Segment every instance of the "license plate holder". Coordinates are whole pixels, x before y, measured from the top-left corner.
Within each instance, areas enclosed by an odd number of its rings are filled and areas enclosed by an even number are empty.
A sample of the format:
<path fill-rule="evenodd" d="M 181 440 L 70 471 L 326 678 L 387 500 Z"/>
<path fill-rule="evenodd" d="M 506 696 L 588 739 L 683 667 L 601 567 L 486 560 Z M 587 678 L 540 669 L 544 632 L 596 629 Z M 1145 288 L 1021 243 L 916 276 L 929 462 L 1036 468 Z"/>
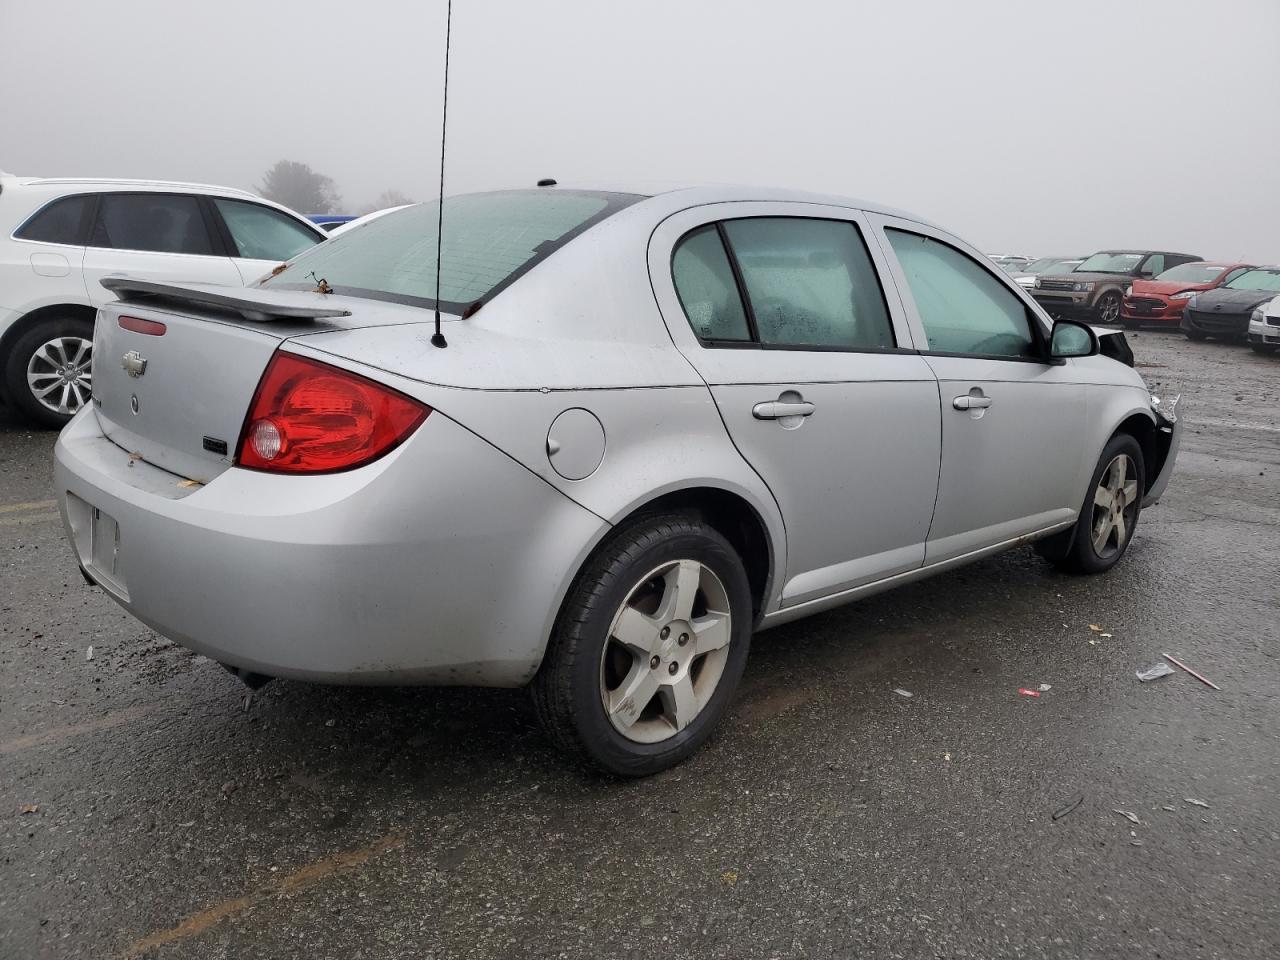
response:
<path fill-rule="evenodd" d="M 125 597 L 128 596 L 120 554 L 120 528 L 115 518 L 96 507 L 90 506 L 89 547 L 86 565 L 94 576 L 106 586 Z"/>

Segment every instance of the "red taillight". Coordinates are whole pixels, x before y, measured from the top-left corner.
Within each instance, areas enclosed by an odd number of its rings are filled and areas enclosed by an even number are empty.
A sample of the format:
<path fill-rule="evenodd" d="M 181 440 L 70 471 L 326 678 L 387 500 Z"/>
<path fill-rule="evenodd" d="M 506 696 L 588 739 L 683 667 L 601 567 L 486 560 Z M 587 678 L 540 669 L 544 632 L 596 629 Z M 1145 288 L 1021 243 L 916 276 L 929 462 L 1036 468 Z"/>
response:
<path fill-rule="evenodd" d="M 118 319 L 118 324 L 122 329 L 141 334 L 155 336 L 163 336 L 167 329 L 166 323 L 129 316 L 121 315 Z"/>
<path fill-rule="evenodd" d="M 340 368 L 287 353 L 276 352 L 263 373 L 239 439 L 236 460 L 238 466 L 279 473 L 330 473 L 362 466 L 391 451 L 423 422 L 431 408 L 397 391 Z"/>

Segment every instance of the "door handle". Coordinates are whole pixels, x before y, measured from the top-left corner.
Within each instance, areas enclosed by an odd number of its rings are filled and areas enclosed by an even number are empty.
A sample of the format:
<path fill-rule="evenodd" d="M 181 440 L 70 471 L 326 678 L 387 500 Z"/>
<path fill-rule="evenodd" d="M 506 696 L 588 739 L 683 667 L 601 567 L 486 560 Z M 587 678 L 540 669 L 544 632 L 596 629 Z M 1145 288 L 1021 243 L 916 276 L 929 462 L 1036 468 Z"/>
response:
<path fill-rule="evenodd" d="M 980 396 L 964 395 L 953 398 L 953 409 L 960 410 L 983 409 L 989 408 L 993 402 L 991 398 Z"/>
<path fill-rule="evenodd" d="M 813 414 L 816 408 L 813 403 L 806 401 L 793 402 L 789 401 L 775 400 L 755 404 L 752 409 L 753 417 L 760 420 L 777 420 L 790 417 L 807 417 Z"/>

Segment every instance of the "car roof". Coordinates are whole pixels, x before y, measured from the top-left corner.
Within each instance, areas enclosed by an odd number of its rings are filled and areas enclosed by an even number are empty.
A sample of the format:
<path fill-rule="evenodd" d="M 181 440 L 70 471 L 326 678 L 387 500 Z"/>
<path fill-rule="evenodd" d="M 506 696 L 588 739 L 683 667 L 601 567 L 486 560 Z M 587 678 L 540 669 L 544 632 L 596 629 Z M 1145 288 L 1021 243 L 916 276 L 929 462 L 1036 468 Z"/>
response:
<path fill-rule="evenodd" d="M 240 196 L 256 200 L 263 199 L 246 189 L 199 183 L 145 179 L 89 177 L 21 177 L 3 173 L 6 184 L 22 187 L 73 188 L 81 187 L 111 190 L 180 191 L 221 195 Z"/>
<path fill-rule="evenodd" d="M 1154 249 L 1103 249 L 1089 255 L 1092 256 L 1098 253 L 1107 254 L 1159 254 L 1169 256 L 1191 257 L 1198 261 L 1201 259 L 1197 255 L 1173 251 Z"/>

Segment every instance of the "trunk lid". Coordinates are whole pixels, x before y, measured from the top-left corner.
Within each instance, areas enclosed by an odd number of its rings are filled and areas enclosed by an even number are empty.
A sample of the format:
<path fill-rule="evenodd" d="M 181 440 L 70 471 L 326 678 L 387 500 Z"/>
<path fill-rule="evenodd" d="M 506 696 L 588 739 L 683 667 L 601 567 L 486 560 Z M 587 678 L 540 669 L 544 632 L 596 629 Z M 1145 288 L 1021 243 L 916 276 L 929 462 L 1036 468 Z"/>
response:
<path fill-rule="evenodd" d="M 207 483 L 231 466 L 241 428 L 262 373 L 278 345 L 294 335 L 422 321 L 423 311 L 320 294 L 167 284 L 109 278 L 103 283 L 121 298 L 100 310 L 95 329 L 93 358 L 93 406 L 103 433 L 133 455 L 181 477 Z"/>

